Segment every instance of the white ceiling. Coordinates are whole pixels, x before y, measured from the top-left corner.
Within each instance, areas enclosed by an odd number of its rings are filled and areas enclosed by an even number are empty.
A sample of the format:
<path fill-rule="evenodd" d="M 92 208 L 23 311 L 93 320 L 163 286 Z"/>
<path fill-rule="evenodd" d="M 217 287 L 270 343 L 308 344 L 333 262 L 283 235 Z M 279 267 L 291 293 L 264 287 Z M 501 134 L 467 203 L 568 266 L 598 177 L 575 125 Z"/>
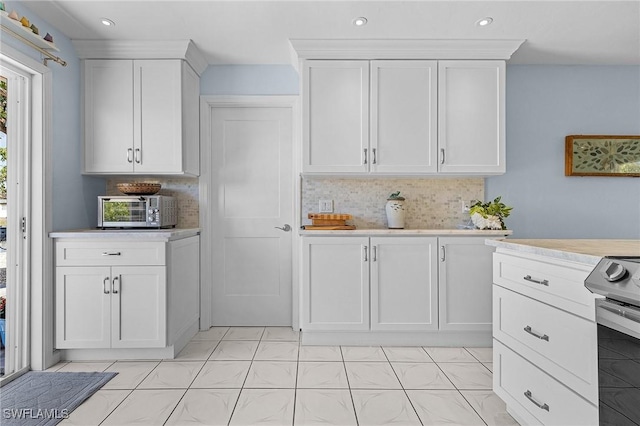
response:
<path fill-rule="evenodd" d="M 192 39 L 211 64 L 290 64 L 289 39 L 522 39 L 526 40 L 509 62 L 520 64 L 640 64 L 640 0 L 622 1 L 521 1 L 456 1 L 417 1 L 305 1 L 253 1 L 233 0 L 221 1 L 95 0 L 23 1 L 29 8 L 72 39 L 164 40 L 177 39 Z M 487 15 L 495 20 L 489 27 L 479 27 L 473 24 Z M 354 27 L 352 19 L 364 15 L 369 21 L 365 27 Z M 105 27 L 100 22 L 100 17 L 107 17 L 116 23 L 115 27 Z"/>

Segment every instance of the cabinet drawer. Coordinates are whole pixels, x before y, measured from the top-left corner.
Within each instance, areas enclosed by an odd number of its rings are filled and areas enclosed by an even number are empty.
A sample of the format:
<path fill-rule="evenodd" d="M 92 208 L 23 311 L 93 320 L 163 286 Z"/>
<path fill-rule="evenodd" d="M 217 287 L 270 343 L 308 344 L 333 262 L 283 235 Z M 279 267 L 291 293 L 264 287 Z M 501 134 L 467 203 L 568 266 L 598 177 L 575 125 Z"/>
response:
<path fill-rule="evenodd" d="M 56 245 L 56 266 L 94 266 L 107 265 L 111 266 L 130 265 L 134 266 L 138 265 L 142 266 L 147 265 L 165 265 L 165 243 L 161 242 L 125 242 L 91 241 L 84 242 L 70 241 L 59 241 Z"/>
<path fill-rule="evenodd" d="M 556 264 L 539 260 L 527 259 L 502 253 L 495 253 L 493 260 L 493 279 L 494 283 L 501 286 L 589 319 L 595 321 L 595 298 L 591 292 L 584 287 L 584 282 L 593 268 L 586 265 L 582 268 L 578 265 L 571 265 L 567 263 Z"/>
<path fill-rule="evenodd" d="M 595 404 L 598 400 L 597 327 L 595 323 L 495 285 L 493 296 L 494 316 L 494 338 L 507 345 Z"/>
<path fill-rule="evenodd" d="M 598 410 L 599 409 L 511 350 L 494 340 L 494 391 L 510 405 L 516 403 L 544 425 L 598 425 Z"/>

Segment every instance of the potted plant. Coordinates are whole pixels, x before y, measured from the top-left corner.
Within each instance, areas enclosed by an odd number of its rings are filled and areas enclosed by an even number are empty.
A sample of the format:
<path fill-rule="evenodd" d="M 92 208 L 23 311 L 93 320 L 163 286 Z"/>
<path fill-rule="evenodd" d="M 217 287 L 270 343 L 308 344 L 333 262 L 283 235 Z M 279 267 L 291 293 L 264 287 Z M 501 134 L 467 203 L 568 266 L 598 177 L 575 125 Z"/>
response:
<path fill-rule="evenodd" d="M 500 196 L 491 201 L 484 203 L 481 201 L 477 201 L 471 205 L 470 210 L 471 220 L 477 229 L 507 230 L 504 219 L 509 216 L 513 207 L 509 207 L 501 202 L 501 198 Z"/>

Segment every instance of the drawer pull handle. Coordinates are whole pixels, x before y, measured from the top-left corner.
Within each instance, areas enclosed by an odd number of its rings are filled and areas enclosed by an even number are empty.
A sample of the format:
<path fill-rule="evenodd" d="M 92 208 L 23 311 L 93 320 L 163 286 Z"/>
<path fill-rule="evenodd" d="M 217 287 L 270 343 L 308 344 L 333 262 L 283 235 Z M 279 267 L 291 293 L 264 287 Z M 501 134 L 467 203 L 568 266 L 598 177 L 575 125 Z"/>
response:
<path fill-rule="evenodd" d="M 549 336 L 545 334 L 543 335 L 538 334 L 534 332 L 530 326 L 526 326 L 524 329 L 524 331 L 530 334 L 539 339 L 544 340 L 548 342 L 549 340 Z"/>
<path fill-rule="evenodd" d="M 364 246 L 364 261 L 367 262 L 368 260 L 368 246 Z"/>
<path fill-rule="evenodd" d="M 549 286 L 549 281 L 547 280 L 539 280 L 531 277 L 531 275 L 527 275 L 523 277 L 524 280 L 532 282 L 538 284 L 542 285 Z"/>
<path fill-rule="evenodd" d="M 366 149 L 362 150 L 364 151 L 364 163 L 365 165 L 368 164 L 367 153 L 368 150 Z"/>
<path fill-rule="evenodd" d="M 102 256 L 120 256 L 121 254 L 121 252 L 104 252 L 103 251 Z"/>
<path fill-rule="evenodd" d="M 372 249 L 373 247 L 373 261 L 376 262 L 377 260 L 377 246 L 373 246 Z"/>
<path fill-rule="evenodd" d="M 120 278 L 121 277 L 117 276 L 113 278 L 112 283 L 112 293 L 114 294 L 118 294 L 120 285 Z M 116 281 L 118 284 L 118 289 L 116 289 Z"/>
<path fill-rule="evenodd" d="M 108 284 L 107 284 L 109 280 L 109 277 L 105 277 L 103 281 L 103 293 L 106 294 L 110 294 L 110 292 L 108 288 Z"/>
<path fill-rule="evenodd" d="M 545 403 L 543 404 L 540 403 L 535 400 L 532 395 L 531 391 L 527 390 L 528 391 L 524 392 L 524 396 L 528 399 L 535 405 L 539 408 L 545 410 L 549 413 L 549 405 Z"/>

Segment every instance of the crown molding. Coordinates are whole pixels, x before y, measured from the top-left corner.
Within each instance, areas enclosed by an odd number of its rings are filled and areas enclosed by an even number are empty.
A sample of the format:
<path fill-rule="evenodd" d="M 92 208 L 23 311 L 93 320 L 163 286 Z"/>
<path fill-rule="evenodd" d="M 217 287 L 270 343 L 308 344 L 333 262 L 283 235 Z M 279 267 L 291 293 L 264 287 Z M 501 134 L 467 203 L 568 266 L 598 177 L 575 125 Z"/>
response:
<path fill-rule="evenodd" d="M 183 59 L 187 61 L 194 70 L 199 76 L 207 68 L 208 64 L 203 55 L 191 40 L 151 41 L 109 40 L 71 40 L 79 59 Z"/>
<path fill-rule="evenodd" d="M 364 60 L 383 59 L 449 59 L 508 60 L 525 40 L 488 40 L 476 39 L 472 40 L 464 39 L 378 39 L 290 39 L 292 54 L 292 61 L 296 68 L 300 59 L 360 59 Z"/>

